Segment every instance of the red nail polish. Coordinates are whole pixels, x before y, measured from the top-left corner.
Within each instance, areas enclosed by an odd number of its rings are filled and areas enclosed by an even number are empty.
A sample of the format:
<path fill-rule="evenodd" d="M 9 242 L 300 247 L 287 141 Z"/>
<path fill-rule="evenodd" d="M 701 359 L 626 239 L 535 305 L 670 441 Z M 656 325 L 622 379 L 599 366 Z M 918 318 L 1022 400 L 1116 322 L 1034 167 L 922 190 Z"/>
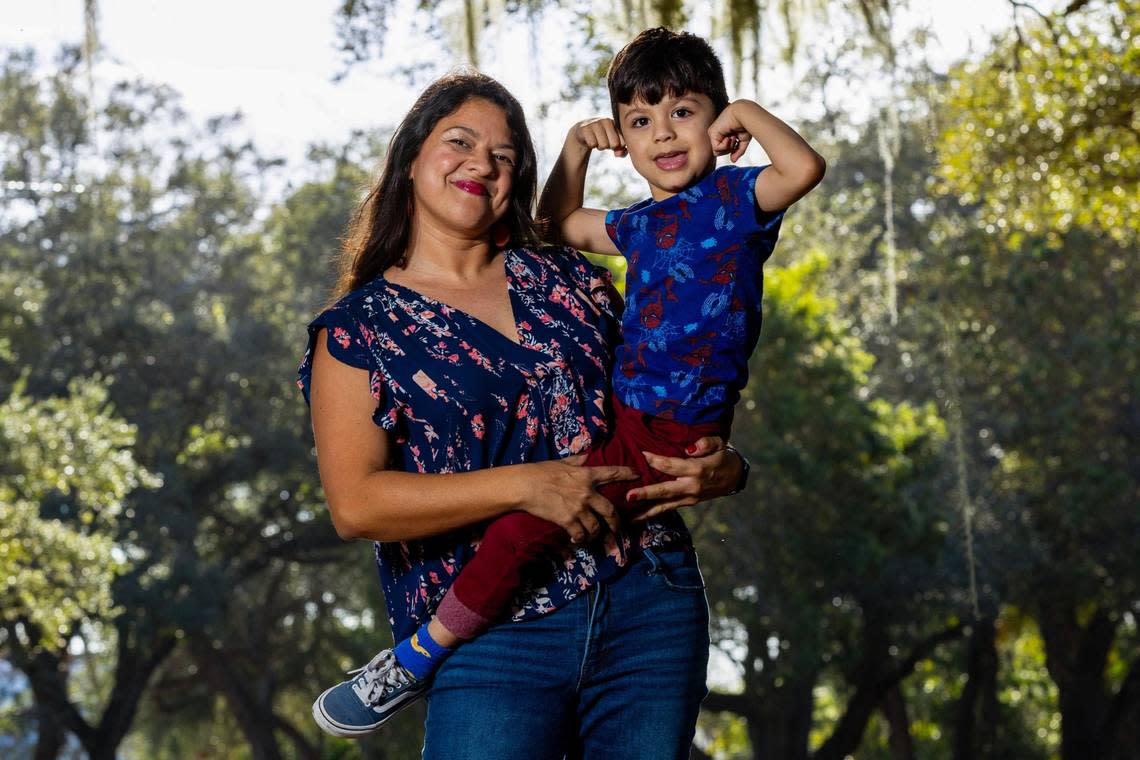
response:
<path fill-rule="evenodd" d="M 685 449 L 686 453 L 690 455 L 694 454 L 696 452 L 697 448 L 695 444 L 694 444 L 692 445 L 691 445 Z"/>

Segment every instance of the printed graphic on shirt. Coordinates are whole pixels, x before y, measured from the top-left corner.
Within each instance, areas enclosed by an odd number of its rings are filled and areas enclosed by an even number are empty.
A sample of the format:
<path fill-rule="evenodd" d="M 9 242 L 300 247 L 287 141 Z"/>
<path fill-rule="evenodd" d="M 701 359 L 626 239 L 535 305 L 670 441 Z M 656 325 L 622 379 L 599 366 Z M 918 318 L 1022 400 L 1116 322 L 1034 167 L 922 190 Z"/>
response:
<path fill-rule="evenodd" d="M 625 209 L 611 210 L 606 217 L 606 230 L 628 262 L 625 310 L 621 325 L 624 342 L 616 351 L 615 394 L 628 406 L 653 415 L 691 424 L 721 421 L 729 417 L 747 378 L 747 362 L 757 342 L 761 323 L 762 266 L 774 250 L 784 213 L 765 213 L 756 206 L 754 187 L 756 178 L 766 167 L 726 166 L 715 170 L 688 190 L 657 203 L 647 199 Z"/>

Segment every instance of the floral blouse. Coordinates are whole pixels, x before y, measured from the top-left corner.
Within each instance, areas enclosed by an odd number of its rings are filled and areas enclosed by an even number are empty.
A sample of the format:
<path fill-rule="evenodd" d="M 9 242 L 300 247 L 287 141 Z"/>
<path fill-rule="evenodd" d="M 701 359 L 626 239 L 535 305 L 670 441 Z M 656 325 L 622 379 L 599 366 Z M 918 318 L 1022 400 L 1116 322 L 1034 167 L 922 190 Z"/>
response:
<path fill-rule="evenodd" d="M 395 451 L 393 467 L 412 472 L 449 473 L 559 458 L 584 451 L 608 433 L 608 392 L 613 348 L 618 340 L 618 322 L 610 298 L 609 273 L 569 249 L 517 249 L 504 252 L 509 295 L 515 318 L 519 344 L 471 315 L 380 277 L 344 297 L 308 324 L 309 344 L 299 370 L 298 384 L 308 403 L 313 349 L 319 329 L 326 328 L 328 352 L 337 360 L 369 371 L 371 392 L 378 404 L 372 420 L 390 435 Z M 475 554 L 486 522 L 428 539 L 375 544 L 375 553 L 393 632 L 401 640 L 427 621 L 461 567 Z M 627 563 L 631 549 L 690 543 L 680 515 L 672 511 L 615 536 L 611 534 L 587 547 L 569 547 L 535 571 L 516 599 L 514 620 L 530 619 L 566 604 L 594 582 L 611 576 Z"/>

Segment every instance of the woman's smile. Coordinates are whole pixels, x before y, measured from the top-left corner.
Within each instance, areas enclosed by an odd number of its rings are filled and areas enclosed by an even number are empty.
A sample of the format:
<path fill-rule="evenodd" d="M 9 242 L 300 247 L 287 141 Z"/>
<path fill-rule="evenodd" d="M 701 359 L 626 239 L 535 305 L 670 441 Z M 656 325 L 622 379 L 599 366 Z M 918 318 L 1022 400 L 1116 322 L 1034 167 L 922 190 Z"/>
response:
<path fill-rule="evenodd" d="M 454 183 L 459 189 L 476 196 L 490 196 L 486 186 L 481 183 L 471 180 L 459 180 Z"/>
<path fill-rule="evenodd" d="M 481 236 L 505 213 L 509 204 L 518 150 L 514 144 L 504 111 L 498 106 L 484 99 L 472 98 L 440 120 L 426 139 L 410 170 L 418 223 L 430 223 L 441 228 Z M 462 196 L 456 196 L 451 189 L 461 190 Z M 470 203 L 456 200 L 471 199 Z"/>

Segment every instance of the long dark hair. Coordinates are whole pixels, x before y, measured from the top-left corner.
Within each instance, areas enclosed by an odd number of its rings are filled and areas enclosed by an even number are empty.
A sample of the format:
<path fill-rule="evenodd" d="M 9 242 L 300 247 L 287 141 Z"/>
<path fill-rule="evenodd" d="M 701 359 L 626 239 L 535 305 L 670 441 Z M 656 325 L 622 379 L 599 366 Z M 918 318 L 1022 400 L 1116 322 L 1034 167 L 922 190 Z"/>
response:
<path fill-rule="evenodd" d="M 342 246 L 338 264 L 338 277 L 333 296 L 334 300 L 360 287 L 403 259 L 409 242 L 413 213 L 413 196 L 409 171 L 424 142 L 440 120 L 458 109 L 470 99 L 485 99 L 503 110 L 517 154 L 508 209 L 497 224 L 505 224 L 510 232 L 508 246 L 533 243 L 536 239 L 532 210 L 537 188 L 537 158 L 520 104 L 499 82 L 478 72 L 464 71 L 445 76 L 427 87 L 398 127 L 389 144 L 380 177 L 353 214 Z"/>

